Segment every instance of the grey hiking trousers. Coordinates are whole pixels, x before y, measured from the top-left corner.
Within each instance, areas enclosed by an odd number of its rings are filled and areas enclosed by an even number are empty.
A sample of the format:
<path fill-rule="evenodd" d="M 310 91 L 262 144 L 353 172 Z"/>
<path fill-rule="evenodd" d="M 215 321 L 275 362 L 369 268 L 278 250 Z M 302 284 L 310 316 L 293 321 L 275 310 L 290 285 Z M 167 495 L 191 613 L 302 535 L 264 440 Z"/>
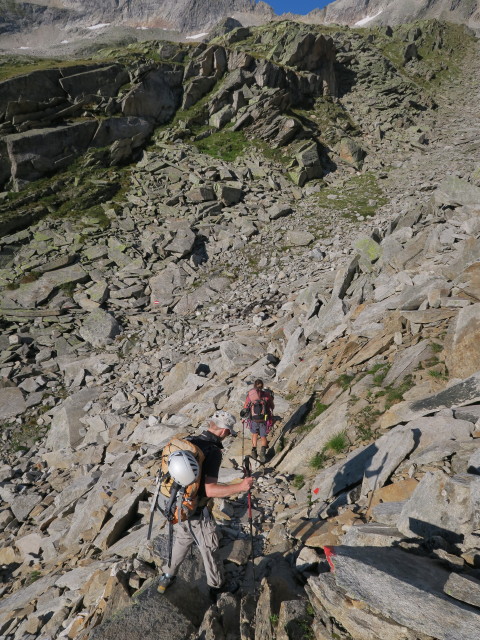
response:
<path fill-rule="evenodd" d="M 171 565 L 163 565 L 163 571 L 171 575 L 175 575 L 193 543 L 197 544 L 203 560 L 208 586 L 218 588 L 222 586 L 224 580 L 223 563 L 219 557 L 219 538 L 215 522 L 206 507 L 199 516 L 194 516 L 179 525 L 174 525 L 174 540 Z"/>

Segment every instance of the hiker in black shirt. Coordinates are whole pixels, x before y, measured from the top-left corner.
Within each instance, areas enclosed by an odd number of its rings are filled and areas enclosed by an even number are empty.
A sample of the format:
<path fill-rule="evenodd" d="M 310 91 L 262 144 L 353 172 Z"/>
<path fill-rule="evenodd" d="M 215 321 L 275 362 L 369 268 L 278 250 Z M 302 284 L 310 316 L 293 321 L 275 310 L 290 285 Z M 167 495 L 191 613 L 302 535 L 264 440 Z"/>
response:
<path fill-rule="evenodd" d="M 249 491 L 254 481 L 251 477 L 245 478 L 234 484 L 225 485 L 217 483 L 222 459 L 222 441 L 230 435 L 237 436 L 234 427 L 235 419 L 232 415 L 224 411 L 217 411 L 208 422 L 208 429 L 199 436 L 188 439 L 199 447 L 205 455 L 205 459 L 202 465 L 201 482 L 198 493 L 199 499 L 199 506 L 196 513 L 176 528 L 176 532 L 172 555 L 171 564 L 163 567 L 164 572 L 160 579 L 158 590 L 162 594 L 173 581 L 180 566 L 192 544 L 196 542 L 201 553 L 212 597 L 222 590 L 224 579 L 222 562 L 218 559 L 219 538 L 214 519 L 206 505 L 210 498 L 226 498 L 240 493 Z"/>

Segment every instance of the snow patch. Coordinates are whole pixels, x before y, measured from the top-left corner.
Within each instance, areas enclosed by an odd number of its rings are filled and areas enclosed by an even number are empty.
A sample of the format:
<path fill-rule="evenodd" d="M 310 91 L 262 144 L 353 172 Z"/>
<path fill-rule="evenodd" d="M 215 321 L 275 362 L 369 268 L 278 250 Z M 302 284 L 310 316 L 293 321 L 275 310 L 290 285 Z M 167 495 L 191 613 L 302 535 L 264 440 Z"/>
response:
<path fill-rule="evenodd" d="M 146 30 L 149 28 L 144 26 L 140 26 L 135 29 L 140 30 Z"/>
<path fill-rule="evenodd" d="M 186 39 L 194 40 L 202 38 L 208 35 L 208 32 L 204 33 L 202 33 L 190 36 L 187 36 Z"/>
<path fill-rule="evenodd" d="M 69 43 L 69 40 L 63 40 L 62 39 L 61 44 L 65 44 Z"/>
<path fill-rule="evenodd" d="M 87 27 L 88 30 L 95 30 L 103 28 L 110 25 L 110 23 L 100 23 L 95 25 Z"/>
<path fill-rule="evenodd" d="M 17 48 L 20 50 L 28 50 L 32 48 L 27 46 L 26 46 L 22 46 Z"/>
<path fill-rule="evenodd" d="M 372 16 L 368 16 L 356 22 L 354 26 L 363 26 L 373 20 L 380 15 L 383 11 L 384 10 L 380 10 L 378 13 Z"/>

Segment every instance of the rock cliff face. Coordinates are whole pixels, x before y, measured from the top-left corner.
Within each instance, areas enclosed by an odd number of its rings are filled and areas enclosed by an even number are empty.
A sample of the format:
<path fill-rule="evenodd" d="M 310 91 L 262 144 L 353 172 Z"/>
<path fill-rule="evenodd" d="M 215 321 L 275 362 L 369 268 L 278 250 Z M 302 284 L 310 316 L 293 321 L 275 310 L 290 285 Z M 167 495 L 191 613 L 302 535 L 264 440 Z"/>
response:
<path fill-rule="evenodd" d="M 186 32 L 209 29 L 223 18 L 230 17 L 240 17 L 243 24 L 259 24 L 271 19 L 274 14 L 270 6 L 262 1 L 258 3 L 253 0 L 220 0 L 214 3 L 203 0 L 179 0 L 178 2 L 170 0 L 134 0 L 120 4 L 113 0 L 82 0 L 78 2 L 67 0 L 60 2 L 49 0 L 32 3 L 15 0 L 11 1 L 0 0 L 0 31 L 15 30 L 35 26 L 58 23 L 89 27 L 102 23 L 106 23 L 162 27 Z"/>
<path fill-rule="evenodd" d="M 419 19 L 434 18 L 476 26 L 480 26 L 480 6 L 477 0 L 412 0 L 403 0 L 399 2 L 395 0 L 337 0 L 330 4 L 323 10 L 311 12 L 307 18 L 327 24 L 333 23 L 363 26 L 369 24 L 401 24 Z"/>
<path fill-rule="evenodd" d="M 161 42 L 102 52 L 102 61 L 38 69 L 6 79 L 0 87 L 0 175 L 5 174 L 0 209 L 0 637 L 6 640 L 437 640 L 478 640 L 480 617 L 480 251 L 479 43 L 461 26 L 425 21 L 392 29 L 355 30 L 282 23 L 234 31 L 206 44 L 188 46 Z M 163 445 L 175 434 L 196 433 L 216 409 L 238 414 L 251 382 L 259 376 L 275 393 L 275 415 L 265 467 L 253 462 L 253 562 L 246 496 L 214 502 L 213 511 L 221 536 L 220 557 L 230 589 L 212 607 L 198 549 L 188 555 L 174 584 L 162 597 L 156 588 L 167 550 L 166 522 L 157 514 L 148 544 L 149 503 Z M 238 423 L 240 436 L 226 445 L 219 481 L 238 480 L 244 455 L 250 448 L 249 427 Z"/>

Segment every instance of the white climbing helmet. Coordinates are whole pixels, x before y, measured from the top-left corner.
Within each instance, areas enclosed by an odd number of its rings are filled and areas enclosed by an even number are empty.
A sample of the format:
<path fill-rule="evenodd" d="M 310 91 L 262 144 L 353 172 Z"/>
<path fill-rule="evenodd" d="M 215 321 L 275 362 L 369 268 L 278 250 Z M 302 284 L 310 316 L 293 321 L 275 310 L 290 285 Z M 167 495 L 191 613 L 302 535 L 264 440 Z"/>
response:
<path fill-rule="evenodd" d="M 200 467 L 195 457 L 191 452 L 179 450 L 171 454 L 168 459 L 168 471 L 173 480 L 182 486 L 185 487 L 189 485 L 198 479 L 200 472 Z"/>
<path fill-rule="evenodd" d="M 234 436 L 238 435 L 234 428 L 236 421 L 235 417 L 231 414 L 223 410 L 219 410 L 213 414 L 213 415 L 209 420 L 215 423 L 217 427 L 227 429 L 230 431 L 230 435 Z"/>

